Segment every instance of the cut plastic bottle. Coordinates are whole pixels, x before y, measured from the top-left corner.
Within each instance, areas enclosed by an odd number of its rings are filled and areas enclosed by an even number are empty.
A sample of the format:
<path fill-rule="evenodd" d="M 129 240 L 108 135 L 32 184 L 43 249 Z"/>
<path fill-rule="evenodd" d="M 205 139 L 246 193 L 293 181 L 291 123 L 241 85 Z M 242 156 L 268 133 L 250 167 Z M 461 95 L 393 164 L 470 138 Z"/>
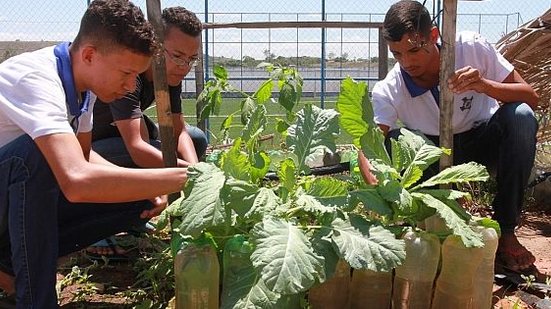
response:
<path fill-rule="evenodd" d="M 440 257 L 440 241 L 436 235 L 430 233 L 422 232 L 418 233 L 410 231 L 403 236 L 406 248 L 406 259 L 402 265 L 396 267 L 393 285 L 392 308 L 409 309 L 429 309 L 431 305 L 433 286 L 438 268 Z"/>

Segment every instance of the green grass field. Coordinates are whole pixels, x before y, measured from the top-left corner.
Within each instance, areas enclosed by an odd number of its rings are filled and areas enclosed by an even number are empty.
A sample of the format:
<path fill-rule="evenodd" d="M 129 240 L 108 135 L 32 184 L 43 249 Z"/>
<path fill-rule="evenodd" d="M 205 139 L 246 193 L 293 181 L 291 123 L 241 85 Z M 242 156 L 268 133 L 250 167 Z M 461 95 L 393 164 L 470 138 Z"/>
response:
<path fill-rule="evenodd" d="M 242 99 L 236 98 L 224 98 L 221 107 L 220 116 L 212 116 L 209 118 L 208 125 L 210 136 L 210 143 L 214 145 L 222 143 L 218 140 L 220 136 L 220 126 L 224 119 L 230 114 L 238 110 Z M 264 135 L 275 133 L 275 118 L 283 118 L 285 114 L 283 107 L 276 103 L 268 102 L 266 103 L 268 119 L 268 125 Z M 194 125 L 197 123 L 196 114 L 196 103 L 194 99 L 184 99 L 182 101 L 184 114 L 187 122 Z M 234 120 L 232 127 L 229 132 L 229 138 L 236 138 L 242 128 L 240 120 L 237 116 Z M 337 139 L 337 144 L 351 144 L 351 138 L 346 133 L 342 132 Z M 329 97 L 325 99 L 324 108 L 335 108 L 336 101 L 337 97 Z M 303 98 L 300 104 L 311 103 L 320 106 L 320 100 L 317 98 Z M 156 121 L 157 117 L 156 108 L 153 106 L 144 113 Z M 279 143 L 279 137 L 277 132 L 272 143 Z M 302 106 L 298 106 L 295 110 L 299 110 Z"/>

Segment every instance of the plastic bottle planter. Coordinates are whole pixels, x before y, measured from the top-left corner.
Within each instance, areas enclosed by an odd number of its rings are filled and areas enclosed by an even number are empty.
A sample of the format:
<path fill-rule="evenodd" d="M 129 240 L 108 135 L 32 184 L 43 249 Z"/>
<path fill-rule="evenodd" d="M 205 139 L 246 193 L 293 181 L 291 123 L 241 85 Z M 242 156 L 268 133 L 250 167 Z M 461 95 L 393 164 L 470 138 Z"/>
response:
<path fill-rule="evenodd" d="M 425 309 L 430 308 L 434 281 L 437 273 L 440 257 L 440 241 L 436 235 L 424 232 L 418 233 L 410 231 L 403 236 L 406 247 L 406 258 L 403 264 L 395 269 L 395 274 L 393 286 L 392 308 L 407 309 Z"/>
<path fill-rule="evenodd" d="M 225 245 L 223 253 L 223 274 L 222 295 L 221 300 L 223 308 L 228 308 L 234 299 L 234 295 L 232 295 L 230 287 L 237 281 L 246 274 L 252 270 L 253 266 L 250 257 L 253 251 L 253 246 L 241 235 L 236 235 L 228 240 Z"/>
<path fill-rule="evenodd" d="M 437 279 L 434 295 L 432 309 L 474 309 L 473 296 L 475 295 L 474 282 L 473 278 L 478 275 L 476 272 L 483 258 L 483 248 L 466 248 L 461 240 L 459 236 L 449 235 L 445 240 L 442 246 L 442 261 L 441 272 Z"/>
<path fill-rule="evenodd" d="M 178 252 L 174 261 L 176 285 L 175 287 L 176 293 L 176 309 L 219 309 L 219 278 L 220 268 L 217 257 L 216 250 L 209 244 L 197 244 L 191 243 Z"/>
<path fill-rule="evenodd" d="M 313 287 L 309 290 L 308 295 L 309 303 L 312 309 L 339 309 L 348 308 L 348 296 L 350 281 L 350 268 L 344 260 L 339 260 L 336 266 L 334 275 L 321 284 Z"/>
<path fill-rule="evenodd" d="M 492 295 L 494 272 L 495 255 L 498 245 L 498 236 L 496 231 L 492 228 L 480 228 L 484 243 L 482 260 L 475 273 L 474 282 L 475 291 L 473 303 L 473 308 L 491 308 L 492 304 Z"/>
<path fill-rule="evenodd" d="M 352 275 L 352 280 L 350 288 L 350 308 L 353 309 L 367 308 L 374 309 L 388 309 L 390 306 L 392 290 L 392 272 L 375 272 L 370 270 L 360 269 L 354 269 Z"/>

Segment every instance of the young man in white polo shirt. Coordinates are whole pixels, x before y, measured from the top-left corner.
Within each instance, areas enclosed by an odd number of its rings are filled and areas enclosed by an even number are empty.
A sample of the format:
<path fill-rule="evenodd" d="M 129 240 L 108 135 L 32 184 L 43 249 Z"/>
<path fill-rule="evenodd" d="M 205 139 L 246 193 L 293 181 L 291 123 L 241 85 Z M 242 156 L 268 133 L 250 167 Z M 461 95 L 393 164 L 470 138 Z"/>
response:
<path fill-rule="evenodd" d="M 74 41 L 15 56 L 0 64 L 0 290 L 16 299 L 16 308 L 58 308 L 55 284 L 58 257 L 88 246 L 95 241 L 145 222 L 166 207 L 166 193 L 180 191 L 187 178 L 187 168 L 128 169 L 115 166 L 91 151 L 91 115 L 95 98 L 92 92 L 104 102 L 110 102 L 134 90 L 137 76 L 148 68 L 156 46 L 153 31 L 140 9 L 127 0 L 95 0 L 90 5 L 82 18 L 79 31 Z"/>
<path fill-rule="evenodd" d="M 513 231 L 517 225 L 523 200 L 523 195 L 534 161 L 537 125 L 533 110 L 537 105 L 538 97 L 534 91 L 502 56 L 484 39 L 477 33 L 463 32 L 456 36 L 456 72 L 446 81 L 454 94 L 453 120 L 454 146 L 453 155 L 455 164 L 472 161 L 478 162 L 497 172 L 497 192 L 493 203 L 494 217 L 499 223 L 502 231 L 498 249 L 498 256 L 506 266 L 515 269 L 529 268 L 535 260 L 534 256 L 520 244 Z M 440 63 L 439 31 L 432 23 L 428 10 L 417 1 L 405 0 L 393 4 L 385 16 L 383 34 L 397 63 L 384 80 L 377 83 L 373 89 L 373 104 L 375 121 L 387 137 L 397 137 L 399 133 L 397 124 L 398 120 L 408 129 L 421 132 L 437 145 L 439 141 L 439 85 Z M 365 179 L 371 183 L 375 180 L 369 172 L 369 162 L 360 154 L 360 164 Z"/>

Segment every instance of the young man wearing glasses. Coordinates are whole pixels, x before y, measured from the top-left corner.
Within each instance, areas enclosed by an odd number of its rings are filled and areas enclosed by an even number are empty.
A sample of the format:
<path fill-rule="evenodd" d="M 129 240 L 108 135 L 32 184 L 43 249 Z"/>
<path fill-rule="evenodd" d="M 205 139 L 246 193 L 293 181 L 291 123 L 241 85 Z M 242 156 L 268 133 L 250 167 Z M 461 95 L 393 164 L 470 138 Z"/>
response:
<path fill-rule="evenodd" d="M 164 167 L 157 125 L 144 114 L 145 110 L 151 107 L 155 99 L 153 79 L 153 69 L 151 65 L 146 71 L 138 76 L 136 80 L 136 89 L 123 97 L 107 104 L 97 103 L 94 108 L 94 121 L 92 135 L 92 149 L 112 163 L 125 167 L 136 167 L 147 168 Z M 195 14 L 182 7 L 171 7 L 163 10 L 162 17 L 165 34 L 164 49 L 166 60 L 166 71 L 174 129 L 174 137 L 177 144 L 177 165 L 182 168 L 195 163 L 205 154 L 207 146 L 207 138 L 203 131 L 196 127 L 186 124 L 182 112 L 181 100 L 182 80 L 198 62 L 198 53 L 202 28 L 202 24 Z M 114 260 L 126 260 L 125 251 L 116 245 L 115 240 L 111 237 L 98 242 L 87 249 L 90 258 L 100 259 L 104 256 Z"/>
<path fill-rule="evenodd" d="M 94 110 L 93 149 L 111 162 L 121 166 L 150 168 L 164 166 L 161 152 L 157 126 L 144 114 L 145 110 L 151 107 L 155 99 L 153 80 L 153 69 L 150 65 L 147 71 L 139 75 L 136 81 L 136 89 L 125 96 L 108 104 L 96 104 Z M 182 7 L 165 8 L 162 13 L 165 34 L 164 49 L 166 59 L 166 70 L 174 128 L 174 136 L 177 144 L 178 166 L 184 167 L 196 163 L 205 153 L 207 145 L 207 140 L 204 132 L 197 128 L 186 124 L 182 113 L 181 100 L 182 80 L 198 62 L 198 54 L 202 24 L 195 14 Z"/>

